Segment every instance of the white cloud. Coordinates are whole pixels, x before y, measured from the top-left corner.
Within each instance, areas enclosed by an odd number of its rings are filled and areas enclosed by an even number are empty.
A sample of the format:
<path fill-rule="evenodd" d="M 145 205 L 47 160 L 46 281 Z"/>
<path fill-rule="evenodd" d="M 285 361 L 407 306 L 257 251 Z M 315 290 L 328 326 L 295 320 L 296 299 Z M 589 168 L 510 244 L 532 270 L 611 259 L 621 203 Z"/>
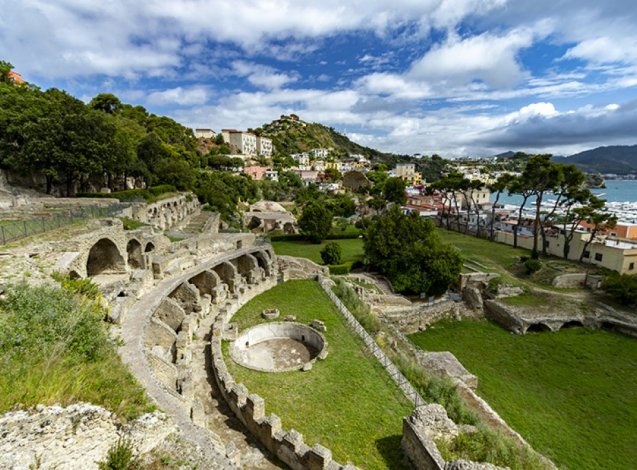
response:
<path fill-rule="evenodd" d="M 147 96 L 147 102 L 150 104 L 163 106 L 164 105 L 172 105 L 187 106 L 204 104 L 209 100 L 210 93 L 205 87 L 198 86 L 186 88 L 178 87 L 154 92 Z"/>
<path fill-rule="evenodd" d="M 244 61 L 235 61 L 232 65 L 233 72 L 238 75 L 247 78 L 249 82 L 258 87 L 269 89 L 278 89 L 289 83 L 296 81 L 297 77 L 293 74 L 283 73 L 277 71 L 271 67 L 265 66 Z"/>
<path fill-rule="evenodd" d="M 522 68 L 516 57 L 521 48 L 530 47 L 534 39 L 531 30 L 512 30 L 503 36 L 495 36 L 489 33 L 464 38 L 460 38 L 453 33 L 445 43 L 433 47 L 420 59 L 412 64 L 411 68 L 407 75 L 409 79 L 416 80 L 442 83 L 446 85 L 454 85 L 468 83 L 479 80 L 495 87 L 508 87 L 516 84 L 527 75 Z"/>

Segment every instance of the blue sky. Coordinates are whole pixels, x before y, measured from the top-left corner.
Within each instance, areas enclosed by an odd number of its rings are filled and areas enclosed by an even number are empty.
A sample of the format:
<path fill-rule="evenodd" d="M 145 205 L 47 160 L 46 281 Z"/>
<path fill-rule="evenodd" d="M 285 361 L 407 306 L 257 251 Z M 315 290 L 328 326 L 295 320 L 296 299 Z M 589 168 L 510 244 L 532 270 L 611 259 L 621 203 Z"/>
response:
<path fill-rule="evenodd" d="M 142 105 L 154 113 L 168 115 L 189 127 L 256 127 L 292 111 L 305 120 L 328 124 L 361 144 L 399 153 L 438 153 L 444 156 L 487 155 L 511 149 L 568 155 L 598 145 L 637 144 L 637 3 L 633 0 L 381 0 L 160 0 L 134 1 L 38 0 L 0 1 L 0 58 L 10 61 L 25 79 L 44 88 L 59 87 L 86 101 L 99 92 L 113 92 L 125 102 Z"/>

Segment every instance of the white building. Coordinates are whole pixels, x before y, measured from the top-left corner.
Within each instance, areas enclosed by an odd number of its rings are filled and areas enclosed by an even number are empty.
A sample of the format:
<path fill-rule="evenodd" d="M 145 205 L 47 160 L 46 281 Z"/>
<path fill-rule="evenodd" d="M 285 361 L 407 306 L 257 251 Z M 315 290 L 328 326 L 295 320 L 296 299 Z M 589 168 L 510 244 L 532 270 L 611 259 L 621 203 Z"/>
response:
<path fill-rule="evenodd" d="M 291 157 L 298 163 L 299 167 L 303 166 L 307 166 L 310 165 L 310 158 L 308 154 L 309 153 L 299 153 L 297 154 L 292 154 Z"/>
<path fill-rule="evenodd" d="M 272 141 L 270 138 L 258 136 L 256 140 L 257 146 L 257 153 L 262 156 L 267 157 L 271 157 L 273 152 L 273 146 Z"/>
<path fill-rule="evenodd" d="M 265 173 L 265 179 L 274 181 L 278 181 L 278 171 L 270 169 L 267 169 Z"/>
<path fill-rule="evenodd" d="M 236 151 L 244 155 L 257 156 L 257 138 L 254 134 L 233 129 L 222 129 L 222 134 L 225 142 L 228 143 L 236 149 Z"/>
<path fill-rule="evenodd" d="M 329 154 L 329 149 L 321 148 L 314 148 L 316 149 L 311 149 L 310 152 L 314 157 L 315 158 L 319 159 L 320 158 L 327 158 Z"/>
<path fill-rule="evenodd" d="M 202 128 L 198 128 L 194 130 L 194 133 L 196 138 L 206 138 L 211 139 L 216 137 L 216 133 L 212 129 Z"/>

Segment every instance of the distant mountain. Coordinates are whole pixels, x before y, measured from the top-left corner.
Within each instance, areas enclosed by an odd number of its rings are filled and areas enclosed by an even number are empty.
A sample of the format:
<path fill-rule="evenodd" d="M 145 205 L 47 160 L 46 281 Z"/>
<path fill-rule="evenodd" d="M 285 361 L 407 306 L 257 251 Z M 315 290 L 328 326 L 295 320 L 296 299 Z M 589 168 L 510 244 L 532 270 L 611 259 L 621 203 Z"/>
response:
<path fill-rule="evenodd" d="M 553 160 L 561 163 L 574 164 L 584 171 L 591 173 L 615 174 L 622 175 L 626 174 L 637 173 L 637 145 L 631 146 L 614 146 L 600 147 L 582 152 L 568 157 L 553 157 Z"/>
<path fill-rule="evenodd" d="M 307 123 L 295 115 L 288 116 L 284 115 L 278 119 L 257 129 L 252 129 L 255 134 L 270 137 L 278 152 L 290 154 L 306 152 L 314 148 L 332 148 L 335 155 L 344 156 L 351 154 L 362 154 L 372 160 L 381 161 L 391 159 L 392 155 L 355 143 L 346 136 L 331 128 L 318 123 Z"/>

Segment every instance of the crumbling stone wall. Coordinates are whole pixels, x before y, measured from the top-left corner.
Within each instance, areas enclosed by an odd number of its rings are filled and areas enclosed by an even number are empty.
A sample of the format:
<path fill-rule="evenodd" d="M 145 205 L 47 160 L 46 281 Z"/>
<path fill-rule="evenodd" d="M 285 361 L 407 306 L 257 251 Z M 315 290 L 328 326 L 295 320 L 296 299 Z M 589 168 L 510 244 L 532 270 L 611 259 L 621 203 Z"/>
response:
<path fill-rule="evenodd" d="M 131 211 L 132 218 L 162 230 L 167 230 L 177 225 L 187 217 L 199 210 L 200 204 L 194 194 L 188 193 L 169 198 L 163 199 L 151 204 L 133 204 Z"/>
<path fill-rule="evenodd" d="M 121 435 L 131 441 L 137 454 L 147 453 L 165 440 L 168 435 L 176 431 L 175 427 L 165 415 L 159 411 L 145 415 L 124 426 L 114 414 L 101 407 L 85 403 L 77 403 L 64 408 L 57 405 L 48 407 L 38 405 L 34 410 L 10 412 L 0 416 L 0 468 L 23 469 L 37 468 L 42 469 L 98 469 L 97 462 L 104 460 L 109 449 L 117 443 Z"/>

